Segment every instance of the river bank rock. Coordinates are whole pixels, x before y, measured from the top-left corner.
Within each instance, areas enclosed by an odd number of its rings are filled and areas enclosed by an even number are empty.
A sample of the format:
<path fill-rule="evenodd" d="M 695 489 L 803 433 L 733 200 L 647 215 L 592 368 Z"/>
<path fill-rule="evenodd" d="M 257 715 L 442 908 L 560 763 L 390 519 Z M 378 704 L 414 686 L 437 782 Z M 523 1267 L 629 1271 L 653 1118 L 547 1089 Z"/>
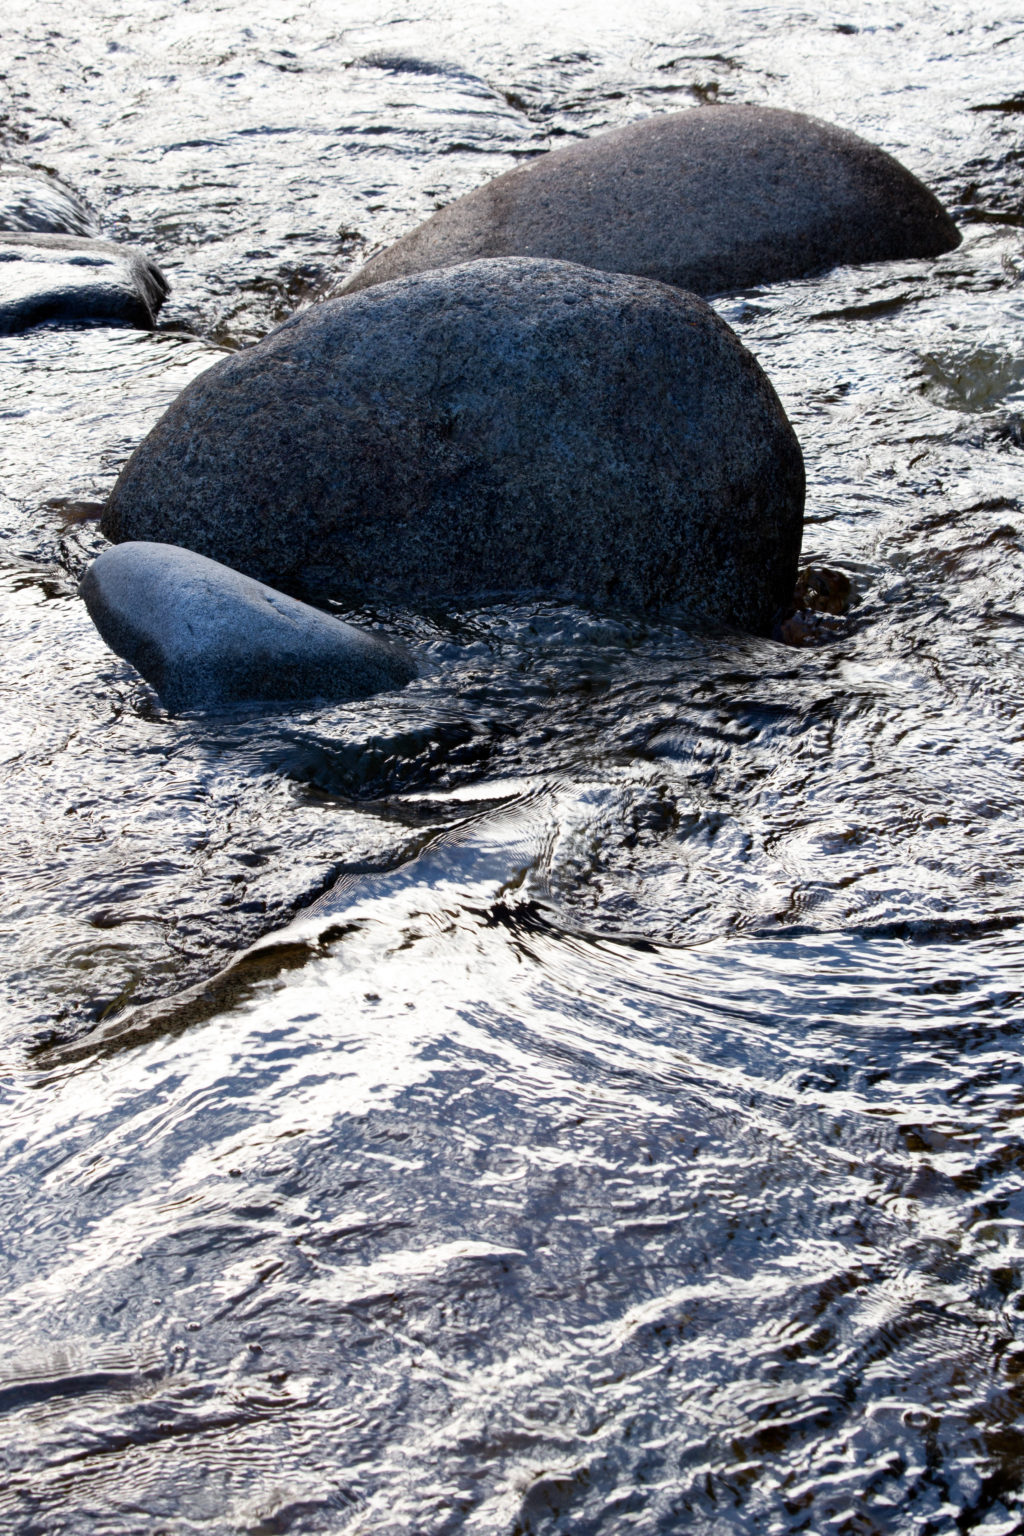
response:
<path fill-rule="evenodd" d="M 251 349 L 228 356 L 189 384 L 129 461 L 114 487 L 101 527 L 111 540 L 156 539 L 180 543 L 266 579 L 300 587 L 408 600 L 538 592 L 644 608 L 677 605 L 689 618 L 763 630 L 792 591 L 802 527 L 803 465 L 796 439 L 766 376 L 725 323 L 700 298 L 645 279 L 518 257 L 422 274 L 301 312 Z"/>
<path fill-rule="evenodd" d="M 170 286 L 154 261 L 140 248 L 72 235 L 28 232 L 0 233 L 0 335 L 13 334 L 45 321 L 95 321 L 151 328 Z"/>
<path fill-rule="evenodd" d="M 106 550 L 89 566 L 81 582 L 81 594 L 96 627 L 110 648 L 130 662 L 150 682 L 170 710 L 211 709 L 245 702 L 356 699 L 407 684 L 416 674 L 415 664 L 404 650 L 376 635 L 365 632 L 193 552 L 165 544 L 134 542 Z"/>
<path fill-rule="evenodd" d="M 644 275 L 705 295 L 794 278 L 838 265 L 937 255 L 960 244 L 957 227 L 930 191 L 892 157 L 852 133 L 791 111 L 749 106 L 717 105 L 657 116 L 541 156 L 457 200 L 374 258 L 339 289 L 351 293 L 407 274 L 481 258 L 512 255 L 556 258 L 602 269 Z"/>
<path fill-rule="evenodd" d="M 99 229 L 95 214 L 83 199 L 55 178 L 17 165 L 0 166 L 0 232 L 32 232 L 95 236 Z"/>

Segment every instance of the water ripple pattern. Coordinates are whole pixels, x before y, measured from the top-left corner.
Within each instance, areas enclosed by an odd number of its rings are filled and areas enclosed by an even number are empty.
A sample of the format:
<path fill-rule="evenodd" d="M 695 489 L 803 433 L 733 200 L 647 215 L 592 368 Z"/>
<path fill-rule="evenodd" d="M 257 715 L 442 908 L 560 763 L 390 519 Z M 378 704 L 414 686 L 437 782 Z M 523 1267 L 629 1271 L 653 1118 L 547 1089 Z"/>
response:
<path fill-rule="evenodd" d="M 0 1526 L 20 1536 L 221 1536 L 327 1532 L 340 1536 L 1010 1536 L 1024 1528 L 1024 1151 L 1024 823 L 1022 819 L 1024 278 L 1019 16 L 992 0 L 958 12 L 912 0 L 815 12 L 789 5 L 468 5 L 136 3 L 16 1 L 6 8 L 0 142 L 4 163 L 52 170 L 96 208 L 104 235 L 147 245 L 174 283 L 157 331 L 43 328 L 0 340 L 0 543 L 3 1018 L 0 1033 Z M 364 257 L 482 180 L 576 135 L 719 99 L 813 111 L 885 145 L 934 186 L 961 221 L 964 245 L 940 260 L 855 268 L 715 301 L 772 377 L 806 451 L 809 489 L 804 558 L 847 573 L 856 597 L 847 634 L 812 651 L 552 603 L 339 613 L 399 632 L 424 659 L 406 691 L 340 707 L 174 718 L 95 634 L 75 593 L 103 501 L 124 459 L 189 378 L 335 286 Z"/>

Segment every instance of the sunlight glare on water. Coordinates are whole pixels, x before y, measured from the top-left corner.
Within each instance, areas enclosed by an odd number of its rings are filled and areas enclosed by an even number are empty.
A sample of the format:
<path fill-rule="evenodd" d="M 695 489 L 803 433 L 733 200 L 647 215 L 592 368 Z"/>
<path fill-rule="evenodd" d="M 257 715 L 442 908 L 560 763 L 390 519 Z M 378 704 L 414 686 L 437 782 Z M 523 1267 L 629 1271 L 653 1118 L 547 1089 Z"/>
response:
<path fill-rule="evenodd" d="M 174 284 L 157 332 L 43 328 L 0 340 L 0 545 L 4 1006 L 0 1326 L 0 1526 L 29 1533 L 410 1533 L 1009 1536 L 1022 1528 L 1024 827 L 1021 797 L 1024 194 L 1018 101 L 1024 28 L 1006 5 L 851 4 L 822 14 L 791 6 L 428 6 L 135 3 L 20 1 L 7 9 L 0 121 L 4 158 L 54 170 L 97 208 L 104 234 L 152 249 Z M 76 580 L 102 542 L 94 518 L 127 455 L 192 376 L 328 291 L 369 254 L 488 177 L 575 136 L 708 100 L 764 102 L 816 113 L 879 142 L 930 183 L 960 220 L 964 245 L 938 260 L 855 268 L 714 301 L 772 378 L 805 450 L 809 487 L 804 559 L 846 572 L 856 596 L 848 630 L 812 651 L 550 602 L 348 615 L 401 633 L 424 661 L 410 688 L 351 705 L 174 719 L 90 626 Z"/>

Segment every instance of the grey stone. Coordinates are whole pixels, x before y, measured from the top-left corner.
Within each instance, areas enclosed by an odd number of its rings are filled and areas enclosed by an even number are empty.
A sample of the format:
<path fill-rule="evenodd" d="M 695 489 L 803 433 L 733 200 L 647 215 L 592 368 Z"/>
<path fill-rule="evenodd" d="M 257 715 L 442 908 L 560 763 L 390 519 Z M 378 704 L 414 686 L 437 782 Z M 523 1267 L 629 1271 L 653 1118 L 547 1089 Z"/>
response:
<path fill-rule="evenodd" d="M 80 591 L 96 627 L 110 648 L 137 668 L 171 710 L 211 709 L 255 701 L 347 700 L 402 686 L 417 674 L 410 656 L 392 642 L 354 627 L 189 550 L 158 543 L 133 542 L 104 551 L 86 570 Z"/>
<path fill-rule="evenodd" d="M 725 323 L 698 297 L 646 279 L 553 262 L 508 258 L 413 276 L 301 312 L 252 348 L 230 355 L 190 383 L 124 467 L 101 523 L 110 540 L 159 539 L 186 545 L 265 579 L 300 588 L 409 599 L 538 591 L 645 609 L 675 604 L 686 618 L 765 630 L 793 587 L 801 535 L 804 482 L 800 448 L 768 379 Z"/>
<path fill-rule="evenodd" d="M 74 322 L 88 320 L 127 324 L 150 329 L 170 287 L 163 273 L 143 250 L 110 242 L 61 234 L 35 233 L 0 233 L 0 335 L 13 334 L 44 321 Z"/>
<path fill-rule="evenodd" d="M 339 290 L 351 293 L 407 274 L 488 257 L 515 255 L 555 258 L 655 278 L 705 295 L 794 278 L 841 264 L 935 256 L 960 244 L 957 228 L 930 191 L 893 158 L 853 134 L 791 111 L 724 104 L 658 116 L 549 153 L 505 174 L 449 205 L 368 263 Z"/>
<path fill-rule="evenodd" d="M 10 165 L 0 168 L 0 232 L 33 232 L 94 236 L 99 233 L 95 216 L 84 200 L 53 177 L 37 173 L 25 167 Z"/>

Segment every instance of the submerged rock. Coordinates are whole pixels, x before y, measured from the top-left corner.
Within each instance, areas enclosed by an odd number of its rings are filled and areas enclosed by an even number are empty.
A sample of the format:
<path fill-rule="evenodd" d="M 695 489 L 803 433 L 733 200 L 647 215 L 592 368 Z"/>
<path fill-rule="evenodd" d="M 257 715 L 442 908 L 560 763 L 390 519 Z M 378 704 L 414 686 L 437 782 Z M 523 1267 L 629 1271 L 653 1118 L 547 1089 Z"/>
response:
<path fill-rule="evenodd" d="M 4 233 L 0 235 L 0 335 L 15 333 L 45 321 L 71 322 L 89 320 L 126 324 L 150 329 L 169 289 L 166 278 L 148 255 L 138 248 L 71 235 L 42 233 Z"/>
<path fill-rule="evenodd" d="M 725 104 L 660 115 L 544 155 L 457 200 L 376 257 L 340 289 L 351 293 L 407 274 L 481 258 L 511 255 L 558 258 L 602 269 L 645 275 L 706 295 L 794 278 L 837 265 L 937 255 L 960 244 L 957 227 L 930 191 L 892 157 L 853 134 L 791 111 Z"/>
<path fill-rule="evenodd" d="M 809 566 L 800 572 L 791 599 L 777 617 L 773 630 L 773 638 L 791 646 L 802 648 L 824 645 L 846 636 L 852 631 L 847 617 L 853 598 L 852 582 L 845 573 L 823 566 Z"/>
<path fill-rule="evenodd" d="M 406 598 L 542 592 L 645 608 L 674 604 L 689 618 L 764 630 L 793 588 L 801 535 L 804 480 L 800 448 L 768 379 L 728 327 L 697 297 L 649 280 L 546 261 L 507 258 L 414 276 L 302 312 L 252 348 L 225 358 L 188 386 L 129 461 L 114 488 L 102 526 L 110 539 L 161 539 L 186 545 L 266 579 L 328 590 Z"/>
<path fill-rule="evenodd" d="M 392 643 L 350 625 L 193 552 L 165 544 L 133 542 L 105 551 L 86 570 L 80 591 L 96 627 L 110 648 L 138 669 L 172 711 L 223 707 L 244 701 L 351 700 L 404 685 L 417 674 L 410 656 Z"/>
<path fill-rule="evenodd" d="M 33 232 L 93 236 L 98 233 L 98 224 L 92 211 L 80 197 L 53 177 L 37 173 L 25 167 L 9 165 L 0 169 L 0 232 Z"/>

